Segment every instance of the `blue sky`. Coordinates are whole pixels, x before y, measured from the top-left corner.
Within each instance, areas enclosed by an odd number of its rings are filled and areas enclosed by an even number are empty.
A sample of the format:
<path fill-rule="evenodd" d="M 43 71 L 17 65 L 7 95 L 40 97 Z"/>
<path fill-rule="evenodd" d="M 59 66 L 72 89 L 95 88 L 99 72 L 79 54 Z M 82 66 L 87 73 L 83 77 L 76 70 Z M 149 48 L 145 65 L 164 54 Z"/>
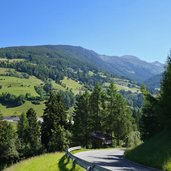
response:
<path fill-rule="evenodd" d="M 95 51 L 101 54 L 112 55 L 134 55 L 148 61 L 153 61 L 157 60 L 164 63 L 171 48 L 171 0 L 0 0 L 0 47 L 24 45 L 60 44 L 65 44 L 81 46 Z"/>

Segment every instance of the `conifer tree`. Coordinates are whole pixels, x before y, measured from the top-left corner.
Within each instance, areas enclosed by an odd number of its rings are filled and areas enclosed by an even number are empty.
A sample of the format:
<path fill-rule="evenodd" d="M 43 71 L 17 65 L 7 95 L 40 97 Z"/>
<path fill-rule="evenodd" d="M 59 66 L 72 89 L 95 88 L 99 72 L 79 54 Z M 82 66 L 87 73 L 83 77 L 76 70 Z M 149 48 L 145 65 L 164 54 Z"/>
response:
<path fill-rule="evenodd" d="M 168 56 L 166 69 L 164 73 L 163 78 L 161 85 L 161 96 L 160 105 L 161 103 L 160 110 L 160 114 L 159 116 L 162 123 L 163 127 L 170 127 L 171 125 L 171 104 L 170 106 L 171 98 L 171 51 L 169 56 Z"/>
<path fill-rule="evenodd" d="M 89 135 L 90 135 L 89 122 L 89 95 L 87 91 L 82 95 L 80 95 L 77 99 L 76 105 L 75 108 L 75 112 L 73 118 L 74 122 L 73 129 L 74 142 L 75 142 L 80 145 L 88 147 Z"/>
<path fill-rule="evenodd" d="M 70 135 L 68 130 L 67 132 L 67 123 L 68 125 L 67 119 L 67 115 L 65 107 L 62 99 L 61 98 L 60 94 L 50 93 L 50 95 L 49 99 L 46 103 L 46 107 L 44 111 L 43 117 L 43 121 L 42 125 L 41 134 L 42 143 L 48 151 L 63 150 L 69 142 L 68 141 L 69 135 Z"/>
<path fill-rule="evenodd" d="M 22 113 L 20 117 L 20 120 L 18 121 L 17 128 L 17 133 L 19 142 L 18 143 L 18 148 L 17 146 L 21 159 L 23 156 L 27 156 L 28 154 L 29 149 L 28 144 L 28 121 L 25 113 Z"/>
<path fill-rule="evenodd" d="M 103 102 L 104 98 L 103 100 L 104 92 L 103 93 L 102 89 L 99 84 L 96 84 L 92 93 L 90 96 L 90 101 L 89 105 L 90 109 L 90 127 L 91 131 L 96 131 L 94 132 L 101 131 L 101 121 L 103 106 Z"/>
<path fill-rule="evenodd" d="M 117 93 L 117 90 L 114 84 L 112 82 L 107 91 L 107 112 L 105 122 L 106 120 L 106 131 L 111 134 L 112 134 L 112 137 L 116 137 L 115 138 L 117 145 L 120 145 L 120 141 L 121 141 L 125 142 L 128 135 L 132 130 L 133 132 L 133 124 L 132 119 L 131 112 L 126 102 L 121 95 Z"/>
<path fill-rule="evenodd" d="M 4 164 L 5 163 L 13 163 L 17 158 L 18 160 L 18 156 L 19 156 L 17 151 L 16 144 L 16 135 L 11 124 L 5 121 L 1 120 L 0 121 L 0 166 Z"/>
<path fill-rule="evenodd" d="M 31 108 L 27 111 L 26 115 L 28 123 L 27 135 L 30 151 L 30 153 L 31 155 L 36 154 L 40 151 L 41 145 L 40 129 L 40 125 L 37 120 L 36 112 Z"/>

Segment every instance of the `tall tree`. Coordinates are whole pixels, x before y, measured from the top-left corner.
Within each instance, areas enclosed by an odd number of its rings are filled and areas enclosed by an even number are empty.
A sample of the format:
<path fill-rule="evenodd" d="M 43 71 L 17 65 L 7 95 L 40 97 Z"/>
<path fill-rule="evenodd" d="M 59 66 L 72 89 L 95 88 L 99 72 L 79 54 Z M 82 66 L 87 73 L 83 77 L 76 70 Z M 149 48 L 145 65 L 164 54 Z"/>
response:
<path fill-rule="evenodd" d="M 40 151 L 41 145 L 40 130 L 40 125 L 37 120 L 36 112 L 31 108 L 27 111 L 26 115 L 28 122 L 27 136 L 30 149 L 30 153 L 31 155 L 36 154 Z"/>
<path fill-rule="evenodd" d="M 11 124 L 5 121 L 1 120 L 0 121 L 0 165 L 3 165 L 5 163 L 10 163 L 14 162 L 18 157 L 18 154 L 16 146 L 16 135 Z"/>
<path fill-rule="evenodd" d="M 73 128 L 74 142 L 76 142 L 83 146 L 84 146 L 88 147 L 89 135 L 90 135 L 89 122 L 89 95 L 87 91 L 82 95 L 81 95 L 77 98 L 76 107 L 75 105 L 75 110 L 73 118 L 74 123 Z"/>
<path fill-rule="evenodd" d="M 141 138 L 144 140 L 148 139 L 154 135 L 154 134 L 160 130 L 160 124 L 158 115 L 159 103 L 159 99 L 158 101 L 157 97 L 152 96 L 151 94 L 146 91 L 146 93 L 144 95 L 144 105 L 142 109 L 142 115 L 140 123 Z"/>
<path fill-rule="evenodd" d="M 161 85 L 161 103 L 160 118 L 162 122 L 162 125 L 165 127 L 170 127 L 171 123 L 171 104 L 170 106 L 171 98 L 171 51 L 169 56 L 168 56 L 166 69 L 164 73 L 163 78 Z"/>
<path fill-rule="evenodd" d="M 44 111 L 43 118 L 42 129 L 42 133 L 41 140 L 42 138 L 42 143 L 48 151 L 63 150 L 66 146 L 69 143 L 65 141 L 68 139 L 69 133 L 67 130 L 67 123 L 68 125 L 67 119 L 67 115 L 65 107 L 62 99 L 59 93 L 55 94 L 56 93 L 50 93 L 50 95 L 49 99 L 46 103 L 46 107 Z M 64 137 L 60 139 L 60 137 L 62 137 L 62 135 L 66 137 Z"/>
<path fill-rule="evenodd" d="M 90 104 L 89 102 L 90 110 L 90 124 L 91 130 L 96 132 L 97 131 L 101 131 L 101 122 L 103 102 L 104 98 L 103 97 L 104 93 L 103 93 L 102 89 L 99 84 L 95 84 L 97 85 L 95 86 L 93 91 L 90 97 Z"/>
<path fill-rule="evenodd" d="M 23 156 L 27 156 L 29 152 L 28 141 L 28 121 L 25 113 L 22 113 L 20 117 L 20 120 L 18 121 L 17 128 L 17 133 L 19 142 L 18 144 L 18 148 L 17 146 L 21 159 Z"/>
<path fill-rule="evenodd" d="M 112 82 L 107 91 L 107 102 L 106 126 L 106 131 L 112 134 L 115 138 L 117 145 L 120 145 L 120 142 L 123 141 L 125 142 L 128 135 L 132 130 L 133 132 L 133 122 L 130 109 L 129 108 L 126 102 L 121 95 L 117 93 L 117 90 L 114 84 Z"/>
<path fill-rule="evenodd" d="M 39 153 L 41 148 L 41 144 L 40 129 L 40 125 L 37 121 L 37 118 L 36 113 L 31 107 L 27 112 L 26 114 L 21 114 L 20 119 L 18 123 L 17 131 L 20 144 L 19 149 L 21 158 L 23 156 L 31 156 Z"/>

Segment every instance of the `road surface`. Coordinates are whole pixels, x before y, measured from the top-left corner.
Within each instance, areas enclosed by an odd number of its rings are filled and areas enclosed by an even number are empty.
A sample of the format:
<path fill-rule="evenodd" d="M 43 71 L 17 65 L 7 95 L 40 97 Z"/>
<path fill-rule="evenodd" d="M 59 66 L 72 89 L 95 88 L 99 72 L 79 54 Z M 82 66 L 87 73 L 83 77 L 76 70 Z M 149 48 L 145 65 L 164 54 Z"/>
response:
<path fill-rule="evenodd" d="M 94 150 L 82 152 L 77 153 L 74 155 L 84 160 L 95 163 L 97 165 L 99 165 L 113 171 L 159 171 L 158 169 L 154 169 L 150 168 L 137 164 L 134 163 L 127 160 L 123 158 L 124 152 L 123 150 L 119 149 L 109 149 L 105 150 Z"/>

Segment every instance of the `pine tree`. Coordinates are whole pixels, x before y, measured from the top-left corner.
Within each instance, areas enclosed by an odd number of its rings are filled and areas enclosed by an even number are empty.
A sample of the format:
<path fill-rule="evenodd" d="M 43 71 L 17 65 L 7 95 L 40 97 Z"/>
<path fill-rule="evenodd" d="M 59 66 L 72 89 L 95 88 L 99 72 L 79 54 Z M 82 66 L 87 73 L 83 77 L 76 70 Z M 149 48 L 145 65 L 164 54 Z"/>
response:
<path fill-rule="evenodd" d="M 89 138 L 90 133 L 89 124 L 89 95 L 87 91 L 82 95 L 80 95 L 77 99 L 76 105 L 75 108 L 75 112 L 73 117 L 74 123 L 73 128 L 74 142 L 76 142 L 76 145 L 80 145 L 88 147 L 88 143 L 90 136 Z"/>
<path fill-rule="evenodd" d="M 89 105 L 90 111 L 90 125 L 91 131 L 96 131 L 94 132 L 101 131 L 101 121 L 103 106 L 103 99 L 104 101 L 103 97 L 104 93 L 103 93 L 102 89 L 99 84 L 96 84 L 96 85 L 90 97 L 90 101 Z"/>
<path fill-rule="evenodd" d="M 68 125 L 67 119 L 67 115 L 65 107 L 62 99 L 61 98 L 60 94 L 55 94 L 51 93 L 49 99 L 46 103 L 46 107 L 44 111 L 43 118 L 42 128 L 41 130 L 42 134 L 41 140 L 42 138 L 42 143 L 48 151 L 62 150 L 67 146 L 65 145 L 69 143 L 65 141 L 69 138 L 69 133 L 67 130 L 67 123 Z M 56 137 L 61 137 L 61 135 L 65 136 L 60 140 L 60 145 L 58 139 L 53 138 Z M 61 144 L 62 142 L 62 146 Z"/>
<path fill-rule="evenodd" d="M 133 132 L 133 121 L 129 107 L 128 107 L 126 102 L 121 95 L 117 93 L 117 90 L 113 83 L 112 82 L 107 91 L 107 105 L 106 124 L 106 131 L 110 133 L 115 137 L 116 143 L 119 146 L 121 141 L 125 142 L 128 135 L 132 130 Z"/>
<path fill-rule="evenodd" d="M 31 155 L 35 155 L 35 154 L 39 153 L 39 152 L 41 148 L 41 144 L 40 129 L 40 125 L 37 120 L 36 112 L 31 108 L 27 111 L 26 115 L 28 123 L 27 136 L 30 149 L 30 153 Z"/>
<path fill-rule="evenodd" d="M 16 146 L 16 135 L 11 124 L 5 121 L 1 120 L 0 121 L 0 165 L 4 165 L 4 163 L 11 163 L 16 162 L 14 161 L 18 159 L 18 154 Z"/>
<path fill-rule="evenodd" d="M 168 56 L 166 69 L 164 73 L 163 78 L 161 85 L 161 96 L 160 105 L 161 103 L 160 110 L 160 116 L 159 116 L 163 126 L 166 127 L 170 127 L 171 123 L 171 104 L 170 106 L 171 98 L 171 51 L 169 56 Z"/>
<path fill-rule="evenodd" d="M 39 122 L 38 124 L 37 119 L 35 111 L 31 108 L 30 108 L 25 115 L 23 112 L 20 117 L 20 119 L 18 123 L 17 131 L 20 144 L 18 148 L 19 148 L 20 155 L 21 157 L 26 156 L 30 156 L 35 155 L 39 153 L 40 153 L 41 147 L 40 127 Z"/>
<path fill-rule="evenodd" d="M 18 143 L 18 147 L 17 147 L 21 158 L 25 156 L 28 156 L 29 151 L 28 142 L 29 141 L 28 138 L 28 121 L 25 113 L 22 113 L 20 117 L 20 120 L 18 121 L 17 128 L 17 133 L 19 142 Z"/>
<path fill-rule="evenodd" d="M 155 97 L 153 97 L 150 93 L 146 91 L 146 94 L 144 96 L 144 105 L 142 109 L 142 115 L 140 125 L 141 136 L 143 140 L 149 139 L 151 137 L 157 132 L 160 130 L 160 123 L 158 115 L 159 104 L 159 100 Z"/>

